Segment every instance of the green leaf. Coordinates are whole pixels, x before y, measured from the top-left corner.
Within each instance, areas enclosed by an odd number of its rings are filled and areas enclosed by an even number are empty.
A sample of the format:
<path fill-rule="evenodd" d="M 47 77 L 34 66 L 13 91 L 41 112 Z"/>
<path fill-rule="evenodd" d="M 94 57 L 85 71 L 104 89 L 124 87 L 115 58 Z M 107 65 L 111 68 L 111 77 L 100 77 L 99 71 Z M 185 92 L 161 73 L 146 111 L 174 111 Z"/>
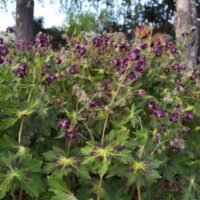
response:
<path fill-rule="evenodd" d="M 59 174 L 55 174 L 49 177 L 48 178 L 48 183 L 50 187 L 49 190 L 50 191 L 54 193 L 54 196 L 50 199 L 53 200 L 77 200 L 77 198 L 72 194 L 68 188 L 67 184 L 66 183 L 63 179 L 63 175 L 58 173 Z"/>
<path fill-rule="evenodd" d="M 63 192 L 59 191 L 56 191 L 55 194 L 56 195 L 52 197 L 51 200 L 79 200 L 72 194 L 67 194 Z"/>
<path fill-rule="evenodd" d="M 103 177 L 106 173 L 108 169 L 111 162 L 109 161 L 104 161 L 102 165 L 98 171 L 98 174 Z"/>
<path fill-rule="evenodd" d="M 10 118 L 5 118 L 0 121 L 0 130 L 2 131 L 7 129 L 13 126 L 18 120 L 18 118 L 8 117 Z"/>

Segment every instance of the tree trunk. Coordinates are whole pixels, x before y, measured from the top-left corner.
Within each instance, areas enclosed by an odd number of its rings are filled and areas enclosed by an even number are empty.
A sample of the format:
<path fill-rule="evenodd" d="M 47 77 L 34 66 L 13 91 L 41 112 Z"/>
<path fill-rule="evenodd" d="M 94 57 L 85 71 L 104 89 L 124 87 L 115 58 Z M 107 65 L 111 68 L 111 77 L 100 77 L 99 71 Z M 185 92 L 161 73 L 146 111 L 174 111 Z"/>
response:
<path fill-rule="evenodd" d="M 33 18 L 34 12 L 34 0 L 16 0 L 16 39 L 25 39 L 32 42 L 34 41 L 34 22 Z"/>
<path fill-rule="evenodd" d="M 192 70 L 196 66 L 197 62 L 197 58 L 199 42 L 199 34 L 197 16 L 196 0 L 176 0 L 176 9 L 175 22 L 175 26 L 176 38 L 178 42 L 185 45 L 186 46 L 186 50 L 184 55 L 183 56 L 185 66 L 186 64 L 187 69 Z M 188 38 L 183 37 L 183 34 L 188 34 L 186 33 L 191 33 L 191 36 L 187 37 Z"/>

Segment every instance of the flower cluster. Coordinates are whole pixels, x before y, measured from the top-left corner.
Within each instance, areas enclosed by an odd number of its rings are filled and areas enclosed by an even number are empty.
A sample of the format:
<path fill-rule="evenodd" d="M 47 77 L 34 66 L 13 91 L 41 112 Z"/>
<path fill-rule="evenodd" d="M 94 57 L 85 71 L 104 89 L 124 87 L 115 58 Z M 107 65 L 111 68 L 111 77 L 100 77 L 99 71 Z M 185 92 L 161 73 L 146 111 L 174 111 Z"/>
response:
<path fill-rule="evenodd" d="M 17 49 L 19 49 L 27 51 L 33 51 L 34 49 L 34 45 L 30 42 L 24 39 L 18 39 L 15 44 Z"/>
<path fill-rule="evenodd" d="M 37 45 L 41 45 L 43 47 L 48 47 L 49 45 L 49 40 L 47 36 L 47 35 L 40 33 L 38 33 L 35 38 L 35 41 Z"/>
<path fill-rule="evenodd" d="M 8 49 L 3 43 L 3 39 L 1 39 L 0 46 L 0 64 L 4 63 L 4 61 L 5 57 L 9 54 L 9 50 Z"/>
<path fill-rule="evenodd" d="M 62 118 L 58 119 L 57 124 L 58 127 L 63 129 L 65 133 L 65 138 L 69 140 L 73 140 L 76 139 L 77 136 L 80 131 L 80 129 L 78 125 L 74 126 L 72 126 L 71 121 L 65 117 L 66 118 Z"/>
<path fill-rule="evenodd" d="M 97 36 L 93 38 L 92 42 L 94 47 L 100 48 L 104 48 L 107 47 L 108 43 L 108 38 L 106 36 L 102 35 L 101 36 Z"/>
<path fill-rule="evenodd" d="M 16 69 L 14 72 L 17 77 L 22 78 L 26 77 L 27 75 L 28 67 L 26 63 L 21 63 Z"/>
<path fill-rule="evenodd" d="M 190 121 L 192 121 L 193 117 L 193 113 L 190 109 L 190 111 L 187 111 L 183 113 L 181 113 L 181 109 L 180 108 L 175 110 L 175 112 L 169 113 L 158 106 L 156 102 L 152 100 L 149 100 L 148 102 L 148 106 L 149 110 L 151 110 L 155 116 L 159 118 L 168 116 L 170 122 L 176 122 L 180 119 L 182 119 L 189 122 Z"/>

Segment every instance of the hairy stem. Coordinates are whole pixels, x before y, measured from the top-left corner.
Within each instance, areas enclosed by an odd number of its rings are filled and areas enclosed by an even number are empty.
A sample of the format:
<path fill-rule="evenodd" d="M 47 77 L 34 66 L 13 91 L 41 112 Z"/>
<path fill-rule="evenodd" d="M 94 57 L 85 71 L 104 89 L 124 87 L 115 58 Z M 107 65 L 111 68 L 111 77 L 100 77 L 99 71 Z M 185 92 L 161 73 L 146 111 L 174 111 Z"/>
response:
<path fill-rule="evenodd" d="M 94 141 L 94 138 L 92 133 L 87 124 L 86 122 L 85 125 L 86 129 L 87 129 L 92 141 Z"/>
<path fill-rule="evenodd" d="M 69 140 L 67 144 L 67 148 L 66 155 L 68 156 L 69 155 L 70 147 L 70 142 Z"/>
<path fill-rule="evenodd" d="M 159 142 L 155 148 L 150 154 L 151 155 L 153 155 L 155 151 L 159 148 L 160 145 L 169 141 L 170 141 L 170 139 L 166 139 L 168 140 L 165 140 L 161 142 Z"/>
<path fill-rule="evenodd" d="M 140 188 L 141 190 L 140 181 L 140 173 L 138 176 L 137 185 L 138 199 L 138 200 L 142 200 L 141 197 L 141 192 Z"/>
<path fill-rule="evenodd" d="M 102 186 L 103 176 L 100 176 L 99 180 L 98 193 L 97 200 L 101 200 L 102 188 Z"/>
<path fill-rule="evenodd" d="M 107 108 L 106 113 L 107 111 L 104 124 L 101 138 L 101 145 L 105 144 L 104 143 L 104 141 L 105 133 L 108 121 L 110 109 L 111 109 L 116 98 L 120 90 L 125 79 L 127 75 L 127 73 L 125 73 L 122 78 L 118 86 L 116 91 L 113 96 L 111 101 Z"/>
<path fill-rule="evenodd" d="M 18 144 L 21 144 L 22 131 L 23 127 L 24 119 L 23 117 L 20 124 L 20 126 L 18 134 Z"/>

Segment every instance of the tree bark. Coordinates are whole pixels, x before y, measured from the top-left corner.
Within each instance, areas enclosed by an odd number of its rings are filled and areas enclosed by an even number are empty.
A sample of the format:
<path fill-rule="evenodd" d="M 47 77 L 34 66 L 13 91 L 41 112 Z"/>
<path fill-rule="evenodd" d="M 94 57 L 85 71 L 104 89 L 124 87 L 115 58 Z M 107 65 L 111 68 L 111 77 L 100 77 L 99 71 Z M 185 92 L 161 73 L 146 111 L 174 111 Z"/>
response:
<path fill-rule="evenodd" d="M 186 47 L 184 55 L 183 56 L 185 66 L 186 64 L 187 69 L 191 70 L 194 69 L 197 63 L 197 59 L 199 42 L 199 31 L 198 26 L 197 15 L 196 0 L 176 0 L 176 6 L 175 25 L 176 39 L 181 45 L 181 43 L 185 45 Z M 183 38 L 183 34 L 187 34 L 188 32 L 192 36 L 184 37 Z"/>
<path fill-rule="evenodd" d="M 34 41 L 34 22 L 33 18 L 34 14 L 34 0 L 16 0 L 16 39 L 25 39 L 32 42 Z"/>

